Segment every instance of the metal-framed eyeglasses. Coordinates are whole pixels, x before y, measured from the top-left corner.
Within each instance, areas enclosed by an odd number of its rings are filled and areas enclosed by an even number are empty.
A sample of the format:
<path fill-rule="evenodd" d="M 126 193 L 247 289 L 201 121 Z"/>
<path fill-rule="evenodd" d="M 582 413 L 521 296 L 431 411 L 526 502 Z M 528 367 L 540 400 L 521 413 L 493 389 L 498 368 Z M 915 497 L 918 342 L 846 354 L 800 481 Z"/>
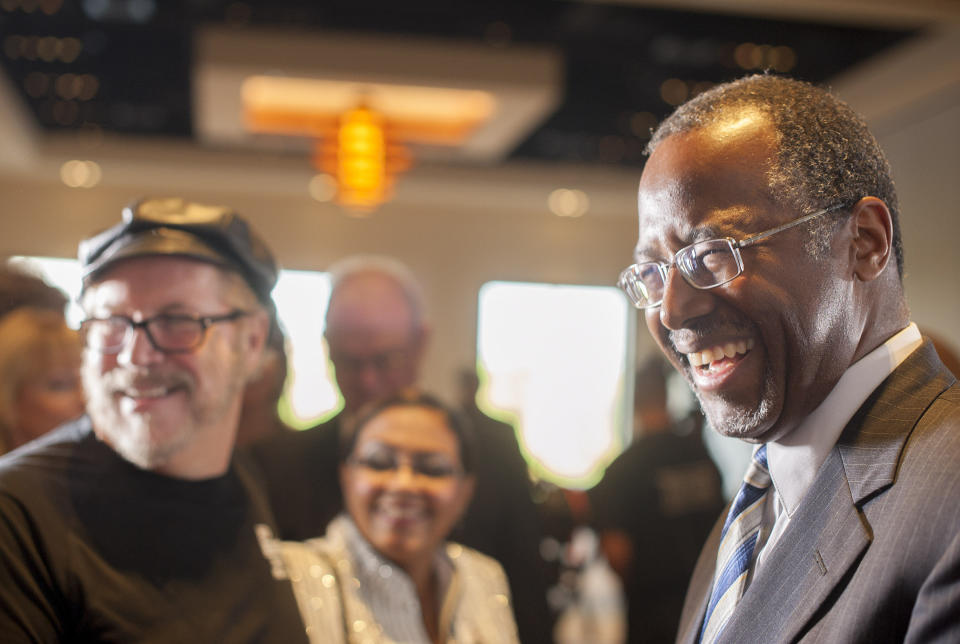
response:
<path fill-rule="evenodd" d="M 143 330 L 153 348 L 164 353 L 188 353 L 194 351 L 203 343 L 207 329 L 213 324 L 234 321 L 250 314 L 247 310 L 235 310 L 225 314 L 208 316 L 197 316 L 178 314 L 161 314 L 139 321 L 123 315 L 114 315 L 103 318 L 87 318 L 81 322 L 81 332 L 85 345 L 89 348 L 105 354 L 114 354 L 120 352 L 138 328 Z"/>
<path fill-rule="evenodd" d="M 617 283 L 637 308 L 645 309 L 659 306 L 662 302 L 669 269 L 675 266 L 688 284 L 700 290 L 711 289 L 728 283 L 743 273 L 744 265 L 740 250 L 779 233 L 841 208 L 845 205 L 839 204 L 803 216 L 781 225 L 740 240 L 729 238 L 712 239 L 693 243 L 677 251 L 671 263 L 653 262 L 643 262 L 631 265 L 622 272 Z"/>

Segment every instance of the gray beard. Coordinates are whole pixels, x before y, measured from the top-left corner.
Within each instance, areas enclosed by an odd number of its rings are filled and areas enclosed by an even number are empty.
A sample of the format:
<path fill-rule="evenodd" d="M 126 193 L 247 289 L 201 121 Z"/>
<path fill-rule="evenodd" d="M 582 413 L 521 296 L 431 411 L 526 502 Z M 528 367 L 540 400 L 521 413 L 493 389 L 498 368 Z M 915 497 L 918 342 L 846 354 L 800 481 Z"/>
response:
<path fill-rule="evenodd" d="M 776 393 L 774 389 L 774 380 L 770 373 L 765 373 L 762 393 L 758 404 L 752 409 L 747 409 L 731 405 L 725 408 L 723 413 L 719 414 L 713 411 L 718 405 L 717 398 L 713 398 L 711 404 L 705 404 L 698 391 L 694 388 L 695 393 L 710 426 L 718 433 L 724 436 L 755 442 L 762 439 L 772 428 L 773 417 L 775 406 Z"/>
<path fill-rule="evenodd" d="M 132 417 L 120 417 L 108 403 L 91 401 L 87 406 L 96 434 L 114 449 L 121 457 L 142 469 L 152 471 L 162 467 L 193 437 L 182 434 L 177 436 L 177 440 L 166 442 L 155 442 L 151 439 L 150 420 L 146 415 Z"/>
<path fill-rule="evenodd" d="M 151 423 L 150 414 L 126 415 L 121 414 L 114 399 L 113 392 L 118 384 L 131 379 L 130 373 L 114 370 L 107 374 L 100 374 L 96 366 L 83 364 L 82 377 L 87 399 L 87 412 L 91 419 L 96 435 L 108 444 L 126 460 L 144 470 L 153 470 L 163 466 L 187 441 L 188 436 L 186 432 L 177 435 L 173 441 L 155 442 L 151 435 Z"/>
<path fill-rule="evenodd" d="M 134 376 L 128 371 L 114 370 L 106 374 L 101 374 L 95 364 L 83 365 L 82 372 L 84 388 L 87 393 L 87 410 L 97 436 L 113 448 L 121 457 L 142 469 L 153 471 L 164 466 L 178 453 L 221 420 L 235 401 L 244 384 L 243 376 L 234 364 L 224 366 L 234 375 L 223 395 L 215 401 L 199 407 L 191 406 L 189 415 L 183 419 L 182 426 L 174 429 L 159 439 L 154 436 L 150 413 L 127 415 L 121 413 L 113 395 L 118 385 L 128 382 Z M 189 392 L 194 392 L 193 384 L 183 376 L 168 376 L 168 381 L 185 382 Z"/>

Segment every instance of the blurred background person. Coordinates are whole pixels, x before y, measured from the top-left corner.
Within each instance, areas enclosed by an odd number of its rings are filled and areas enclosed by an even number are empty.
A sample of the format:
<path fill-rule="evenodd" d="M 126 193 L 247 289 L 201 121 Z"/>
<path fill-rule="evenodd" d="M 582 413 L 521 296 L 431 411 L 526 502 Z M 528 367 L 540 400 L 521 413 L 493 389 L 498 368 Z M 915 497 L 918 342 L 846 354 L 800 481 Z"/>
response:
<path fill-rule="evenodd" d="M 20 307 L 27 306 L 59 312 L 63 316 L 67 302 L 67 297 L 62 291 L 49 285 L 40 277 L 13 265 L 8 260 L 0 264 L 0 317 Z"/>
<path fill-rule="evenodd" d="M 278 522 L 280 539 L 303 540 L 321 535 L 329 522 L 343 509 L 337 470 L 337 453 L 344 420 L 365 405 L 415 384 L 428 330 L 422 314 L 422 299 L 413 278 L 400 264 L 384 258 L 351 258 L 331 267 L 332 288 L 326 316 L 325 336 L 344 402 L 344 409 L 327 421 L 309 429 L 272 437 L 253 446 L 250 453 L 263 469 L 271 504 Z"/>
<path fill-rule="evenodd" d="M 724 505 L 719 474 L 701 439 L 702 417 L 698 409 L 676 422 L 668 409 L 667 366 L 658 358 L 653 358 L 639 368 L 636 375 L 634 399 L 634 440 L 607 469 L 601 482 L 588 493 L 594 521 L 601 536 L 602 548 L 612 567 L 622 578 L 627 600 L 628 642 L 671 642 L 676 634 L 686 588 L 704 540 Z"/>
<path fill-rule="evenodd" d="M 586 525 L 579 525 L 572 530 L 569 542 L 564 549 L 563 557 L 566 568 L 562 581 L 570 584 L 570 595 L 567 605 L 557 621 L 555 632 L 555 644 L 623 644 L 626 637 L 626 619 L 623 590 L 621 581 L 611 568 L 601 549 L 601 545 L 595 531 Z"/>
<path fill-rule="evenodd" d="M 76 331 L 67 327 L 62 314 L 55 311 L 24 307 L 0 317 L 0 452 L 7 452 L 42 435 L 61 424 L 78 417 L 83 413 L 83 395 L 80 383 L 80 339 Z"/>
<path fill-rule="evenodd" d="M 0 264 L 0 454 L 9 451 L 39 436 L 60 424 L 81 414 L 83 403 L 79 379 L 80 341 L 76 333 L 66 326 L 64 315 L 68 299 L 62 291 L 48 284 L 39 276 L 7 260 Z"/>
<path fill-rule="evenodd" d="M 78 333 L 66 325 L 62 314 L 54 310 L 29 307 L 22 307 L 0 317 L 0 453 L 7 452 L 36 438 L 65 422 L 78 417 L 83 413 L 84 405 L 79 373 L 81 358 L 81 346 Z"/>
<path fill-rule="evenodd" d="M 375 403 L 342 432 L 338 472 L 346 510 L 329 524 L 324 537 L 302 542 L 263 541 L 264 552 L 278 577 L 290 579 L 312 642 L 343 643 L 360 638 L 364 641 L 423 643 L 510 643 L 518 641 L 509 602 L 507 580 L 498 562 L 474 550 L 447 541 L 448 535 L 467 507 L 475 486 L 473 441 L 461 419 L 431 396 L 412 392 Z"/>
<path fill-rule="evenodd" d="M 338 385 L 344 400 L 344 409 L 328 421 L 310 429 L 279 435 L 253 445 L 249 451 L 262 470 L 281 539 L 303 540 L 321 535 L 328 524 L 343 508 L 336 456 L 342 432 L 359 409 L 416 385 L 430 333 L 420 285 L 406 266 L 390 258 L 371 256 L 345 258 L 331 268 L 332 288 L 326 315 L 325 336 Z M 454 536 L 459 541 L 496 559 L 503 566 L 509 579 L 520 637 L 527 644 L 550 641 L 551 619 L 546 600 L 547 586 L 539 553 L 540 527 L 527 476 L 505 477 L 509 464 L 503 462 L 502 449 L 485 440 L 478 449 L 476 464 L 477 492 Z M 513 438 L 510 462 L 523 462 Z"/>

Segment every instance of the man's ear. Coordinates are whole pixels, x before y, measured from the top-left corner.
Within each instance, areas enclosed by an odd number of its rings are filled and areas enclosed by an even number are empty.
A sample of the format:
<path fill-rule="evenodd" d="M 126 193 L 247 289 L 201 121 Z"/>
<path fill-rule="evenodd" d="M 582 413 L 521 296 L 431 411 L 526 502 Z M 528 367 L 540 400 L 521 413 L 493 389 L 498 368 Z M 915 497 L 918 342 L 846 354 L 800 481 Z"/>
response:
<path fill-rule="evenodd" d="M 880 276 L 891 260 L 893 245 L 893 227 L 892 216 L 886 204 L 876 197 L 864 197 L 853 206 L 851 213 L 851 222 L 852 232 L 850 252 L 854 276 L 861 281 L 868 282 Z"/>
<path fill-rule="evenodd" d="M 244 351 L 250 363 L 249 373 L 251 378 L 259 373 L 269 332 L 270 325 L 269 316 L 265 311 L 258 309 L 252 313 L 246 325 L 246 332 L 244 338 Z"/>

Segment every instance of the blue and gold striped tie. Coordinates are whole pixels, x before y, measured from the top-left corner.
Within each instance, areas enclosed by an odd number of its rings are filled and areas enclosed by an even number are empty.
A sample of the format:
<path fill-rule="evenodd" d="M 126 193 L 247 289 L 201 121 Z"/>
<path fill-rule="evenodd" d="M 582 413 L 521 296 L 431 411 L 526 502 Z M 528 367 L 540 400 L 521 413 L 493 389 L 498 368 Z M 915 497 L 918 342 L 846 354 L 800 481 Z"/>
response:
<path fill-rule="evenodd" d="M 766 454 L 766 445 L 761 445 L 754 453 L 743 483 L 731 507 L 722 530 L 713 585 L 700 637 L 702 643 L 712 643 L 717 639 L 746 589 L 749 571 L 762 520 L 762 510 L 765 494 L 771 483 Z"/>

